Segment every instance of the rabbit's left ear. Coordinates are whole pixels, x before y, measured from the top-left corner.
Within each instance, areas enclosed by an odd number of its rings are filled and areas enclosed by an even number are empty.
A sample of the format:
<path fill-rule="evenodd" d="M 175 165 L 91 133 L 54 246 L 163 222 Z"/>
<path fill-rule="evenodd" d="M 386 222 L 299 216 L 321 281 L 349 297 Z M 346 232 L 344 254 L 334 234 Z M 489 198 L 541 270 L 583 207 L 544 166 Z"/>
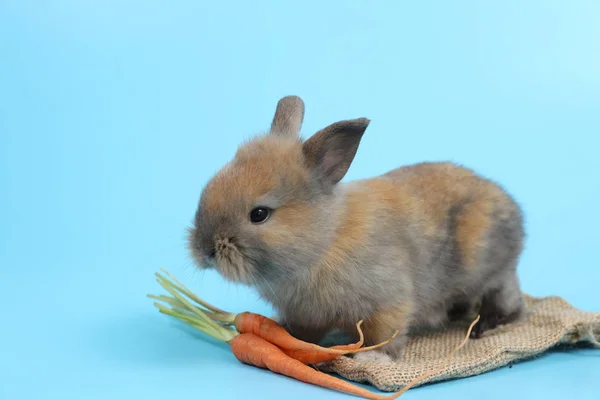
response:
<path fill-rule="evenodd" d="M 271 128 L 271 134 L 285 136 L 298 136 L 300 131 L 304 116 L 304 103 L 300 97 L 296 96 L 287 96 L 280 99 L 277 105 Z"/>
<path fill-rule="evenodd" d="M 315 134 L 304 143 L 303 150 L 306 162 L 309 168 L 316 172 L 318 178 L 331 185 L 335 185 L 344 177 L 350 166 L 354 158 L 363 135 L 370 122 L 368 118 L 359 118 L 359 119 L 340 121 L 328 126 Z"/>

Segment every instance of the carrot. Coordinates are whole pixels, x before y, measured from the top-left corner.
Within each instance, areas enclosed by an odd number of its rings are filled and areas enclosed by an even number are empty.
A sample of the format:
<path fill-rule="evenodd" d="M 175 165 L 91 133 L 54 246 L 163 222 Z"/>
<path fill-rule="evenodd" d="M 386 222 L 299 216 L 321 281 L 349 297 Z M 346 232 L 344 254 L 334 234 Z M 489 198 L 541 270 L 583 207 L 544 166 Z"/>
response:
<path fill-rule="evenodd" d="M 206 318 L 226 326 L 233 325 L 239 333 L 252 333 L 284 349 L 293 350 L 289 354 L 309 363 L 325 362 L 333 359 L 337 356 L 356 353 L 378 349 L 394 340 L 398 333 L 398 330 L 386 341 L 372 346 L 362 347 L 364 339 L 360 326 L 362 321 L 357 324 L 357 329 L 361 338 L 358 343 L 327 348 L 300 340 L 294 337 L 275 321 L 259 314 L 248 312 L 244 312 L 237 314 L 228 313 L 213 306 L 198 297 L 163 269 L 166 274 L 178 284 L 170 282 L 160 274 L 156 274 L 158 282 L 176 298 L 170 299 L 164 296 L 148 296 L 155 299 L 165 301 L 172 305 L 180 305 L 180 309 L 186 308 L 193 313 L 195 317 Z M 195 306 L 185 299 L 185 295 L 204 308 L 202 309 Z"/>
<path fill-rule="evenodd" d="M 465 346 L 475 325 L 480 320 L 479 316 L 470 326 L 463 342 L 453 351 L 439 368 L 417 378 L 393 395 L 379 395 L 335 377 L 316 370 L 307 365 L 331 360 L 343 354 L 360 351 L 367 348 L 362 346 L 364 339 L 360 326 L 362 321 L 357 324 L 360 339 L 357 343 L 326 348 L 300 341 L 290 336 L 285 329 L 271 319 L 253 313 L 230 314 L 216 308 L 198 298 L 185 288 L 176 286 L 157 274 L 159 283 L 175 297 L 149 295 L 149 297 L 162 301 L 170 305 L 170 308 L 155 302 L 160 312 L 175 317 L 219 341 L 229 344 L 233 354 L 240 362 L 261 368 L 311 384 L 375 400 L 395 399 L 411 388 L 443 370 L 456 352 Z M 199 308 L 190 303 L 182 294 L 185 294 L 204 308 Z M 271 339 L 286 346 L 270 342 L 267 338 Z M 369 347 L 373 349 L 384 344 Z M 391 341 L 397 333 L 386 342 Z"/>
<path fill-rule="evenodd" d="M 361 340 L 355 344 L 343 346 L 338 346 L 327 348 L 314 344 L 302 341 L 294 337 L 275 321 L 262 315 L 248 312 L 243 312 L 235 316 L 234 324 L 238 332 L 243 333 L 252 333 L 276 345 L 281 348 L 291 350 L 320 352 L 324 354 L 341 355 L 362 352 L 377 349 L 390 342 L 397 336 L 398 330 L 393 334 L 391 338 L 379 344 L 367 347 L 361 347 L 364 341 L 360 327 L 362 320 L 357 324 L 357 328 L 361 336 Z"/>
<path fill-rule="evenodd" d="M 289 356 L 306 364 L 314 365 L 333 360 L 339 356 L 338 354 L 334 354 L 327 352 L 323 352 L 316 350 L 284 349 L 281 350 Z M 333 346 L 329 349 L 338 349 L 351 352 L 353 350 L 358 349 L 364 344 L 364 335 L 360 326 L 362 322 L 361 320 L 357 325 L 357 329 L 359 333 L 359 341 L 351 344 Z"/>
<path fill-rule="evenodd" d="M 234 355 L 240 362 L 268 370 L 307 383 L 373 400 L 381 400 L 394 399 L 399 397 L 415 385 L 420 383 L 444 369 L 455 353 L 467 343 L 472 329 L 479 320 L 478 316 L 471 325 L 463 342 L 452 352 L 441 366 L 437 369 L 414 380 L 397 392 L 391 395 L 380 395 L 335 377 L 316 370 L 289 356 L 279 347 L 252 333 L 239 334 L 229 342 Z"/>
<path fill-rule="evenodd" d="M 285 354 L 283 350 L 263 338 L 252 333 L 238 333 L 229 328 L 221 327 L 222 332 L 211 328 L 210 324 L 198 321 L 193 322 L 188 319 L 188 323 L 217 340 L 229 344 L 233 354 L 240 362 L 268 370 L 307 383 L 364 397 L 377 400 L 387 398 L 387 396 L 379 396 L 367 390 L 340 379 L 316 370 L 299 361 Z M 161 312 L 182 319 L 183 315 L 155 303 Z"/>
<path fill-rule="evenodd" d="M 302 362 L 303 363 L 309 365 L 315 365 L 330 361 L 341 356 L 340 354 L 315 350 L 284 349 L 281 350 L 290 357 Z M 335 350 L 343 350 L 345 354 L 351 354 L 360 348 L 353 344 L 349 345 L 341 345 L 333 346 L 328 349 Z"/>
<path fill-rule="evenodd" d="M 369 399 L 377 400 L 381 399 L 396 398 L 393 396 L 388 396 L 378 395 L 370 391 L 335 377 L 316 370 L 295 359 L 288 356 L 279 347 L 252 333 L 244 333 L 235 337 L 230 343 L 233 354 L 240 362 L 268 370 L 307 383 L 355 395 Z"/>

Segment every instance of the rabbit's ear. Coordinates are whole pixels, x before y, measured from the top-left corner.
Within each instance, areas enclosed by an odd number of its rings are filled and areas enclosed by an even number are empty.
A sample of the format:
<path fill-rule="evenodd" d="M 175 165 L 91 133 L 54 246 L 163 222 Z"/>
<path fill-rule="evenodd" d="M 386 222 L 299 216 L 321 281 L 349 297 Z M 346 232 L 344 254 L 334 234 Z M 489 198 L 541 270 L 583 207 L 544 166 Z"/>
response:
<path fill-rule="evenodd" d="M 359 119 L 340 121 L 328 126 L 315 134 L 303 144 L 303 151 L 308 167 L 314 170 L 319 178 L 332 185 L 336 184 L 344 177 L 350 166 L 354 158 L 363 135 L 370 122 L 368 118 L 359 118 Z"/>
<path fill-rule="evenodd" d="M 296 96 L 287 96 L 280 99 L 277 105 L 271 128 L 271 134 L 285 136 L 295 136 L 299 135 L 304 116 L 304 103 L 300 97 Z"/>

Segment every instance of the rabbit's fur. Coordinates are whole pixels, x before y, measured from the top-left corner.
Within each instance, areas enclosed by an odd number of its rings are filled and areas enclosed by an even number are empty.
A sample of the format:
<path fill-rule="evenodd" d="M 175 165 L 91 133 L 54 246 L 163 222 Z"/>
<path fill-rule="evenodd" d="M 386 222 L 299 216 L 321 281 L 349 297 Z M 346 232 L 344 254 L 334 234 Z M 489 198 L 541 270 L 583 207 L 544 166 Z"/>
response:
<path fill-rule="evenodd" d="M 289 96 L 279 100 L 270 131 L 241 145 L 234 158 L 209 181 L 202 193 L 189 241 L 193 256 L 201 268 L 215 268 L 226 279 L 255 287 L 276 309 L 282 322 L 294 336 L 316 343 L 333 327 L 355 332 L 355 324 L 362 319 L 367 345 L 386 340 L 398 329 L 401 334 L 383 350 L 392 357 L 399 357 L 405 335 L 421 329 L 440 328 L 451 319 L 465 315 L 478 303 L 481 320 L 472 333 L 476 337 L 497 326 L 514 321 L 522 315 L 523 303 L 516 271 L 524 240 L 523 218 L 519 206 L 501 187 L 465 168 L 451 163 L 423 163 L 399 168 L 373 178 L 341 183 L 354 157 L 369 122 L 366 118 L 336 122 L 304 141 L 298 136 L 304 115 L 304 103 L 299 97 Z M 264 223 L 253 224 L 248 215 L 258 205 L 274 210 Z"/>

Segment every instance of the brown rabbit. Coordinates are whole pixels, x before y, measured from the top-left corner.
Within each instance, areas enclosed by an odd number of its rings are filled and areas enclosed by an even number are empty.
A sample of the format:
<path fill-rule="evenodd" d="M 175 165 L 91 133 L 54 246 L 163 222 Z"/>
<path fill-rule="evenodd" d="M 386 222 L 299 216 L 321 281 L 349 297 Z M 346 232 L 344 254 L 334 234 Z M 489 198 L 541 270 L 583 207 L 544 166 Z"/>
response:
<path fill-rule="evenodd" d="M 363 319 L 367 344 L 383 341 L 398 330 L 403 334 L 383 348 L 387 357 L 399 357 L 404 337 L 418 330 L 443 327 L 448 320 L 464 315 L 479 303 L 481 319 L 473 332 L 473 337 L 479 337 L 486 331 L 518 319 L 524 309 L 516 271 L 524 240 L 523 218 L 519 206 L 501 187 L 465 168 L 449 163 L 423 163 L 399 168 L 374 178 L 341 183 L 355 155 L 362 137 L 370 121 L 366 118 L 336 122 L 304 141 L 298 136 L 304 117 L 304 103 L 299 97 L 287 96 L 279 101 L 270 131 L 240 146 L 234 158 L 211 179 L 203 191 L 190 235 L 191 252 L 201 268 L 215 268 L 226 279 L 255 287 L 277 310 L 281 321 L 294 336 L 316 343 L 333 328 L 354 331 L 356 322 Z"/>

